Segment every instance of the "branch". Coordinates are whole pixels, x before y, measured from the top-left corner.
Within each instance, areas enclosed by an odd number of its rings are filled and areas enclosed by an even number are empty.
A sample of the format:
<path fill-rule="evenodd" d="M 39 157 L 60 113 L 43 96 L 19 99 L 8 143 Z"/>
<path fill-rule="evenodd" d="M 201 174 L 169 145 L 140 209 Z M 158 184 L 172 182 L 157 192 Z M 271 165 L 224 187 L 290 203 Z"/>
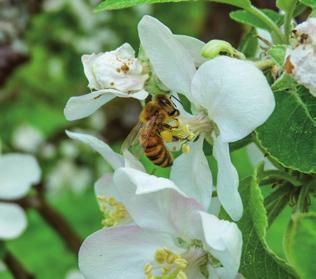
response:
<path fill-rule="evenodd" d="M 69 249 L 76 254 L 78 253 L 82 242 L 80 238 L 71 227 L 61 214 L 48 204 L 46 200 L 43 196 L 39 196 L 39 202 L 38 207 L 35 208 L 42 217 L 47 223 L 49 225 L 54 229 L 63 240 Z"/>
<path fill-rule="evenodd" d="M 35 276 L 31 274 L 27 271 L 19 260 L 12 254 L 8 251 L 7 251 L 4 258 L 4 262 L 14 277 L 14 278 L 19 279 L 35 279 Z"/>

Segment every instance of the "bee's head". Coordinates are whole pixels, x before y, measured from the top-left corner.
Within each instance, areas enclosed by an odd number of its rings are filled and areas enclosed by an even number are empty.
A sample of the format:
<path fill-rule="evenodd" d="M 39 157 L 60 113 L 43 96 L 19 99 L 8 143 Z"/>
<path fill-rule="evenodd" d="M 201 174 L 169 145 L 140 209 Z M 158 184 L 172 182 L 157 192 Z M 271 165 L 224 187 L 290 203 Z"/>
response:
<path fill-rule="evenodd" d="M 156 98 L 157 103 L 171 116 L 177 116 L 179 115 L 179 111 L 176 108 L 173 102 L 172 102 L 170 97 L 165 95 L 157 95 Z"/>

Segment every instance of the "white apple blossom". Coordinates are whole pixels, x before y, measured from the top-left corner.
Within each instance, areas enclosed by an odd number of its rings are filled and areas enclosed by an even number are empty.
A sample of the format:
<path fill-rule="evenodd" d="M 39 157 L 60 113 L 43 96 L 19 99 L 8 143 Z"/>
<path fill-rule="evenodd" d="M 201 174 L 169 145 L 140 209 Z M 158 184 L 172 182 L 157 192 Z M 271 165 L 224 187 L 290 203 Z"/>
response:
<path fill-rule="evenodd" d="M 149 76 L 148 74 L 144 72 L 144 68 L 139 59 L 135 58 L 135 51 L 129 44 L 125 43 L 120 47 L 113 51 L 102 53 L 81 56 L 85 74 L 89 82 L 88 87 L 92 90 L 96 90 L 89 94 L 70 98 L 66 105 L 64 112 L 67 119 L 70 120 L 74 120 L 86 117 L 93 113 L 100 107 L 111 100 L 116 97 L 131 98 L 142 100 L 146 98 L 148 94 L 144 89 L 145 83 Z"/>
<path fill-rule="evenodd" d="M 114 182 L 112 173 L 105 173 L 95 184 L 95 191 L 101 210 L 104 215 L 104 219 L 101 224 L 106 227 L 109 227 L 117 225 L 130 223 L 133 222 L 121 201 L 121 197 L 117 190 Z M 122 155 L 113 151 L 109 145 L 93 136 L 87 134 L 65 131 L 70 138 L 81 141 L 83 143 L 87 144 L 100 154 L 111 167 L 114 171 L 122 167 L 129 167 L 145 172 L 143 165 L 131 154 L 126 149 Z"/>
<path fill-rule="evenodd" d="M 292 75 L 295 80 L 309 89 L 311 94 L 316 97 L 316 30 L 316 18 L 309 18 L 308 20 L 296 26 L 296 27 L 293 31 L 293 35 L 292 48 L 288 49 L 287 54 L 285 65 L 285 69 L 287 73 Z"/>
<path fill-rule="evenodd" d="M 206 136 L 213 145 L 213 154 L 218 164 L 217 187 L 217 194 L 221 203 L 226 211 L 234 220 L 238 220 L 242 214 L 242 203 L 238 191 L 238 174 L 231 162 L 229 151 L 229 143 L 240 140 L 264 123 L 274 110 L 275 102 L 271 89 L 262 72 L 255 67 L 252 63 L 224 56 L 218 57 L 204 63 L 196 70 L 196 64 L 191 53 L 197 50 L 192 49 L 190 51 L 177 41 L 170 29 L 154 18 L 146 15 L 140 22 L 138 27 L 141 44 L 153 67 L 154 71 L 167 88 L 174 92 L 183 94 L 192 102 L 192 109 L 195 113 L 187 123 L 195 134 L 202 137 Z M 200 145 L 195 151 L 202 160 L 185 160 L 184 156 L 195 156 L 183 154 L 175 160 L 171 173 L 171 179 L 177 184 L 184 184 L 186 189 L 208 187 L 204 193 L 211 193 L 211 175 L 203 153 L 201 141 L 197 141 L 191 145 Z M 206 208 L 207 203 L 196 197 Z M 201 163 L 199 167 L 194 166 L 196 162 Z"/>
<path fill-rule="evenodd" d="M 13 200 L 21 198 L 27 194 L 31 186 L 39 182 L 41 173 L 39 166 L 35 158 L 29 155 L 14 153 L 3 155 L 0 156 L 0 239 L 12 239 L 17 237 L 26 229 L 27 222 L 25 214 L 22 208 L 18 205 L 11 202 Z"/>
<path fill-rule="evenodd" d="M 182 278 L 195 279 L 212 278 L 232 279 L 237 276 L 240 262 L 242 240 L 241 233 L 236 224 L 226 221 L 220 220 L 215 216 L 203 211 L 203 206 L 193 199 L 186 196 L 171 180 L 150 175 L 138 170 L 130 168 L 120 168 L 115 171 L 114 181 L 124 204 L 136 224 L 125 225 L 98 231 L 87 238 L 82 245 L 79 254 L 79 267 L 84 276 L 91 279 L 106 279 L 171 278 Z"/>

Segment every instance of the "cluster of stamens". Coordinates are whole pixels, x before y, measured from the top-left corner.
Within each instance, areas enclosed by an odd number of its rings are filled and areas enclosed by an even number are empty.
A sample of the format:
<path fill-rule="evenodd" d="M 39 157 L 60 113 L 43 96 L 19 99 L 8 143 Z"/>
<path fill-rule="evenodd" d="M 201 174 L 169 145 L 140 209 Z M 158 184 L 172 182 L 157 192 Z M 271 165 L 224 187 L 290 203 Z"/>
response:
<path fill-rule="evenodd" d="M 153 273 L 154 269 L 153 265 L 149 263 L 144 265 L 144 273 L 147 279 L 187 279 L 187 276 L 184 271 L 188 264 L 187 260 L 179 255 L 174 253 L 168 249 L 163 248 L 157 250 L 155 254 L 155 266 L 159 266 L 158 267 L 160 271 L 160 275 L 154 275 Z"/>
<path fill-rule="evenodd" d="M 167 144 L 175 141 L 178 142 L 183 142 L 181 146 L 182 148 L 182 152 L 185 153 L 189 153 L 190 151 L 190 147 L 185 143 L 192 141 L 193 141 L 196 136 L 195 135 L 191 130 L 189 125 L 187 124 L 183 124 L 181 120 L 177 118 L 177 124 L 176 126 L 164 129 L 161 133 L 161 136 Z"/>
<path fill-rule="evenodd" d="M 97 199 L 99 201 L 100 211 L 104 214 L 104 218 L 101 223 L 105 227 L 110 227 L 114 226 L 118 224 L 123 220 L 127 218 L 128 218 L 129 215 L 124 205 L 116 200 L 114 197 L 98 196 Z"/>

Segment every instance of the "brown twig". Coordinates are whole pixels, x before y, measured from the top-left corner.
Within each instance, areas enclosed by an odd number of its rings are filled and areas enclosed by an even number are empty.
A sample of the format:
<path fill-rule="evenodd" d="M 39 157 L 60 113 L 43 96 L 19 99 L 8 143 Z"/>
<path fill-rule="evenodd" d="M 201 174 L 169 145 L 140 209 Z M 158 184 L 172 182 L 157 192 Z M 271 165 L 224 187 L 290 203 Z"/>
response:
<path fill-rule="evenodd" d="M 82 242 L 80 238 L 61 214 L 50 205 L 48 204 L 46 200 L 43 196 L 39 196 L 39 202 L 38 207 L 35 208 L 42 217 L 58 234 L 63 240 L 66 245 L 70 250 L 76 254 L 78 253 L 80 247 Z"/>
<path fill-rule="evenodd" d="M 12 254 L 8 251 L 7 251 L 4 258 L 4 261 L 6 265 L 14 277 L 14 278 L 19 279 L 35 279 L 35 276 L 29 273 L 18 259 Z"/>

